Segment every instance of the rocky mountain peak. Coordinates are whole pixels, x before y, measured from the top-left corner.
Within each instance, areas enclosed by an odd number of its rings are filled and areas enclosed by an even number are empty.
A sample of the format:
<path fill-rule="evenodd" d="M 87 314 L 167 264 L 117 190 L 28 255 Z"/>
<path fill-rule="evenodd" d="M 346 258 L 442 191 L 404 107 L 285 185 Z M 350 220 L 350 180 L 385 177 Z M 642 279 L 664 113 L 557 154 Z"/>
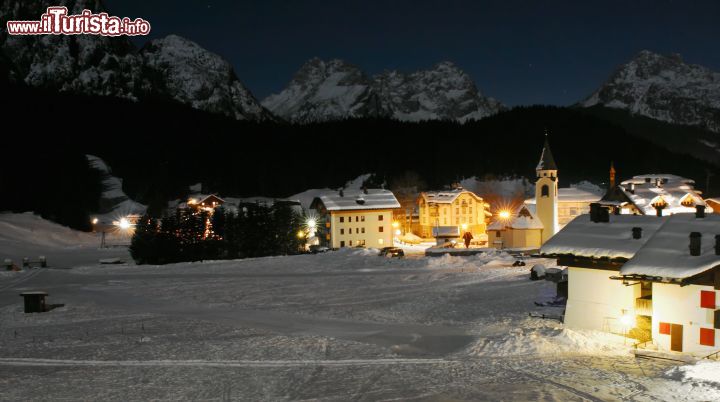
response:
<path fill-rule="evenodd" d="M 476 87 L 471 77 L 450 61 L 439 62 L 430 69 L 409 73 L 391 70 L 370 77 L 357 67 L 341 60 L 324 61 L 316 58 L 308 61 L 302 66 L 286 89 L 263 100 L 263 105 L 278 115 L 288 120 L 301 122 L 331 120 L 352 117 L 390 117 L 406 121 L 431 120 L 438 119 L 462 121 L 481 118 L 493 114 L 502 109 L 502 105 L 493 99 L 482 96 Z"/>
<path fill-rule="evenodd" d="M 605 84 L 579 105 L 587 107 L 598 105 L 627 110 L 633 113 L 672 123 L 698 126 L 720 133 L 720 74 L 702 66 L 685 63 L 679 54 L 663 55 L 645 50 L 637 54 L 633 59 L 619 67 Z"/>
<path fill-rule="evenodd" d="M 175 35 L 150 41 L 139 51 L 126 36 L 108 37 L 90 35 L 4 36 L 0 33 L 0 50 L 8 59 L 17 79 L 31 86 L 90 95 L 112 96 L 138 100 L 148 96 L 173 100 L 201 110 L 222 114 L 238 119 L 264 120 L 273 118 L 238 80 L 230 64 L 219 56 L 206 50 L 194 42 Z M 47 7 L 59 5 L 66 6 L 71 14 L 81 13 L 84 8 L 95 12 L 108 11 L 100 0 L 31 0 L 19 2 L 10 0 L 1 0 L 0 5 L 0 18 L 4 21 L 8 19 L 37 20 Z"/>

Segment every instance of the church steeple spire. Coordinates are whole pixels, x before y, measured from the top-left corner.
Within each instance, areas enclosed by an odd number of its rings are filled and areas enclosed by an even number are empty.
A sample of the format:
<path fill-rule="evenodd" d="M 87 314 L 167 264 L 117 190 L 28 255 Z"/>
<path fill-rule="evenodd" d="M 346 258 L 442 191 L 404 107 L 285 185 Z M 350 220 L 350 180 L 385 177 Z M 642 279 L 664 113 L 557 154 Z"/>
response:
<path fill-rule="evenodd" d="M 543 149 L 541 155 L 540 160 L 536 168 L 537 171 L 544 170 L 558 170 L 557 166 L 554 160 L 549 144 L 547 130 L 545 132 L 545 140 Z"/>

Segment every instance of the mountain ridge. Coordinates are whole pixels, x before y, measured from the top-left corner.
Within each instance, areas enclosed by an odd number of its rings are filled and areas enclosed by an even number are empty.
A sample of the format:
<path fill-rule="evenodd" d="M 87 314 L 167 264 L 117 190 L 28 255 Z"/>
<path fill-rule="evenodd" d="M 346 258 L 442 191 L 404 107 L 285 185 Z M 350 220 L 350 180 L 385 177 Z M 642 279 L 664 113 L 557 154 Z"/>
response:
<path fill-rule="evenodd" d="M 439 62 L 429 69 L 407 73 L 394 70 L 389 70 L 370 76 L 354 65 L 339 59 L 322 60 L 318 58 L 312 58 L 301 66 L 284 90 L 263 99 L 261 103 L 273 113 L 291 122 L 304 123 L 337 120 L 348 118 L 370 118 L 375 117 L 392 118 L 402 121 L 443 120 L 453 120 L 461 122 L 483 118 L 505 109 L 503 105 L 495 99 L 483 96 L 471 78 L 453 63 L 448 61 Z"/>
<path fill-rule="evenodd" d="M 588 107 L 599 105 L 611 108 L 627 110 L 632 113 L 671 123 L 702 127 L 714 132 L 720 132 L 720 74 L 703 66 L 685 63 L 679 54 L 662 55 L 644 49 L 632 59 L 617 68 L 607 81 L 588 97 L 578 103 L 579 106 Z"/>

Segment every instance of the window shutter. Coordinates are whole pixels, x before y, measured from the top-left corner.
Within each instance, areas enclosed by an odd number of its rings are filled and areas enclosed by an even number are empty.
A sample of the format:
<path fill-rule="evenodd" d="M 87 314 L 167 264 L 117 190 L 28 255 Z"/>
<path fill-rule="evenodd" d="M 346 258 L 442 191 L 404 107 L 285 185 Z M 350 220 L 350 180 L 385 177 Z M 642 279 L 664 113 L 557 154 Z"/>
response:
<path fill-rule="evenodd" d="M 715 309 L 716 305 L 715 298 L 715 291 L 701 291 L 701 306 L 702 308 L 706 308 Z"/>
<path fill-rule="evenodd" d="M 715 336 L 714 329 L 702 328 L 700 328 L 700 343 L 701 345 L 710 346 L 715 346 Z"/>
<path fill-rule="evenodd" d="M 670 333 L 670 324 L 668 323 L 659 322 L 659 333 L 669 335 Z"/>

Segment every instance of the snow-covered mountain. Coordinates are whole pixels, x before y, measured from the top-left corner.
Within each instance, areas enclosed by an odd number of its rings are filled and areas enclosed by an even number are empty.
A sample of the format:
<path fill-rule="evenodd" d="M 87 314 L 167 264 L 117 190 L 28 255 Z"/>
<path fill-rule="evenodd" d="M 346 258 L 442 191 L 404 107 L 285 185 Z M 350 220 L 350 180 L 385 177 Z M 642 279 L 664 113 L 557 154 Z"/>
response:
<path fill-rule="evenodd" d="M 311 122 L 356 117 L 390 117 L 405 121 L 434 120 L 441 119 L 462 121 L 481 118 L 501 111 L 503 106 L 497 101 L 481 94 L 470 77 L 450 62 L 439 63 L 431 69 L 412 73 L 389 71 L 370 77 L 355 66 L 340 60 L 325 61 L 315 58 L 303 65 L 283 91 L 269 96 L 262 101 L 263 106 L 284 119 L 296 122 Z"/>
<path fill-rule="evenodd" d="M 325 61 L 313 58 L 302 66 L 290 83 L 281 93 L 270 95 L 262 101 L 262 105 L 277 115 L 287 120 L 302 122 L 332 120 L 354 117 L 365 117 L 387 115 L 386 111 L 381 110 L 377 101 L 377 96 L 372 87 L 372 80 L 357 67 L 340 60 Z"/>
<path fill-rule="evenodd" d="M 720 73 L 711 71 L 706 67 L 684 63 L 679 55 L 664 56 L 646 50 L 641 52 L 633 59 L 619 68 L 604 85 L 579 105 L 587 107 L 598 105 L 627 110 L 633 113 L 664 121 L 678 124 L 698 126 L 720 133 Z"/>
<path fill-rule="evenodd" d="M 262 120 L 271 119 L 272 115 L 260 105 L 250 92 L 238 80 L 230 64 L 219 56 L 186 39 L 173 35 L 149 42 L 139 51 L 127 37 L 106 37 L 91 35 L 68 35 L 12 36 L 0 33 L 0 50 L 11 62 L 20 79 L 30 86 L 56 89 L 63 91 L 85 94 L 120 97 L 135 100 L 150 97 L 173 100 L 203 111 L 218 113 L 238 119 Z M 99 12 L 108 11 L 100 0 L 0 0 L 0 21 L 15 20 L 37 20 L 48 6 L 65 5 L 71 14 L 80 14 L 84 8 Z"/>
<path fill-rule="evenodd" d="M 238 79 L 230 63 L 219 56 L 206 50 L 194 42 L 175 35 L 170 35 L 164 38 L 150 41 L 141 49 L 140 54 L 146 77 L 151 77 L 150 88 L 155 92 L 166 95 L 175 100 L 201 110 L 228 115 L 237 119 L 263 120 L 271 117 L 268 113 Z"/>
<path fill-rule="evenodd" d="M 450 62 L 441 62 L 429 70 L 424 70 L 406 74 L 396 71 L 388 71 L 374 77 L 374 85 L 383 103 L 392 112 L 392 116 L 400 120 L 411 121 L 444 119 L 462 121 L 478 119 L 494 114 L 503 109 L 503 105 L 494 99 L 483 96 L 477 88 L 471 77 L 456 66 Z"/>

